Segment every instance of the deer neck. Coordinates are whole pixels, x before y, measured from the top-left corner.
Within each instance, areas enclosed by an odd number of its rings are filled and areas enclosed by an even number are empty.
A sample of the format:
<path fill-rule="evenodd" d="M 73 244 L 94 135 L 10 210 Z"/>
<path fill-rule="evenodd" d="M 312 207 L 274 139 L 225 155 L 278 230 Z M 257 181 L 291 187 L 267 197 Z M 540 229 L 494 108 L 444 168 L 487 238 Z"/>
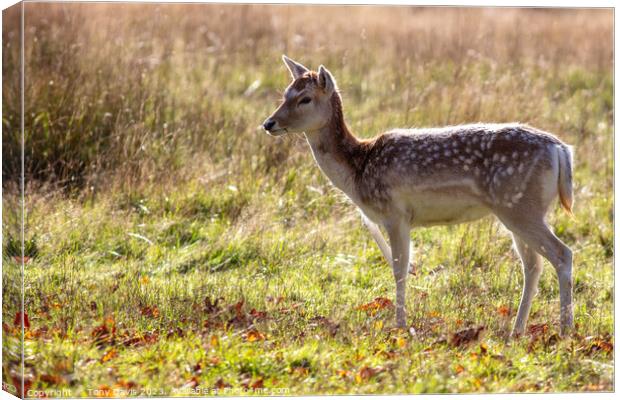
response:
<path fill-rule="evenodd" d="M 356 196 L 355 179 L 363 159 L 364 146 L 349 130 L 344 120 L 341 100 L 339 94 L 335 93 L 331 97 L 332 115 L 328 123 L 319 130 L 305 133 L 308 142 L 311 148 L 315 160 L 322 171 L 334 185 L 355 201 Z"/>

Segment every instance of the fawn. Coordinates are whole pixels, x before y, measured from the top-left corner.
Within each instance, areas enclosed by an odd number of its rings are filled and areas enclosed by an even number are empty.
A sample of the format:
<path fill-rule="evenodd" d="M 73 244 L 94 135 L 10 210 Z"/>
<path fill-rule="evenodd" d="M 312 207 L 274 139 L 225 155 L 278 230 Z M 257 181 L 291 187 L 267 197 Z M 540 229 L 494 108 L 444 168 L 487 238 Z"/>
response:
<path fill-rule="evenodd" d="M 337 188 L 344 192 L 361 211 L 363 221 L 393 270 L 396 283 L 396 322 L 398 327 L 406 328 L 405 296 L 410 254 L 410 232 L 412 227 L 455 224 L 475 220 L 492 213 L 511 231 L 515 247 L 522 262 L 524 285 L 512 336 L 518 336 L 524 332 L 532 301 L 536 294 L 544 256 L 554 266 L 559 281 L 561 334 L 565 334 L 573 325 L 572 296 L 572 251 L 554 235 L 545 222 L 545 216 L 552 201 L 558 196 L 563 207 L 570 213 L 573 201 L 572 186 L 572 148 L 550 134 L 523 124 L 481 124 L 422 129 L 398 129 L 389 131 L 371 139 L 358 139 L 351 132 L 344 121 L 342 101 L 334 77 L 323 65 L 315 72 L 283 55 L 283 60 L 294 80 L 286 89 L 282 103 L 263 124 L 263 129 L 273 137 L 292 132 L 304 133 L 316 162 L 322 171 Z M 379 227 L 383 226 L 389 238 L 389 247 Z"/>

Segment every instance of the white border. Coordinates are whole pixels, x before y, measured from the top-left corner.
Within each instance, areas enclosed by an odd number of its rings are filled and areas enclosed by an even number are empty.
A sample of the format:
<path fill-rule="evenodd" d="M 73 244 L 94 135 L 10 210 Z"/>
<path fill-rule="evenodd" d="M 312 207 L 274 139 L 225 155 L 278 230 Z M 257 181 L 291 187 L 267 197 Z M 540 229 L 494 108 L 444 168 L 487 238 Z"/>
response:
<path fill-rule="evenodd" d="M 187 1 L 169 0 L 164 3 L 225 3 L 236 4 L 243 3 L 272 4 L 311 4 L 324 5 L 328 4 L 351 5 L 401 5 L 424 6 L 489 7 L 550 7 L 573 8 L 615 8 L 616 2 L 599 0 L 584 1 L 562 0 L 517 1 L 513 0 L 495 1 L 486 0 L 471 2 L 461 0 L 443 1 L 439 0 L 429 1 L 422 0 L 414 1 L 396 1 L 342 0 L 338 1 L 318 0 L 300 0 L 292 1 L 270 0 L 236 1 L 232 0 L 210 1 Z M 457 397 L 464 399 L 480 398 L 509 400 L 521 398 L 527 396 L 531 397 L 541 395 L 540 393 L 525 394 L 468 394 L 404 395 L 384 395 L 372 396 L 373 399 L 407 398 L 424 399 L 449 399 Z M 618 92 L 616 85 L 618 72 L 616 67 L 619 34 L 614 26 L 614 215 L 618 216 L 618 210 L 616 190 L 619 186 L 620 178 L 616 172 L 616 167 L 620 150 L 620 141 L 615 139 L 615 134 L 618 124 L 616 119 L 618 108 L 615 100 Z M 586 398 L 591 399 L 607 399 L 617 397 L 615 393 L 549 393 L 543 395 L 548 399 L 559 399 L 566 400 Z M 616 290 L 615 285 L 616 257 L 614 257 L 614 322 L 615 328 L 614 337 L 620 326 L 618 322 L 618 307 L 616 307 Z M 3 10 L 19 2 L 12 0 L 0 0 L 0 5 Z M 619 241 L 614 218 L 614 252 L 619 249 Z M 17 398 L 0 389 L 0 400 Z M 308 399 L 322 399 L 327 396 L 289 396 L 293 397 L 302 397 Z M 350 395 L 346 398 L 361 399 L 368 396 Z M 156 1 L 135 0 L 131 2 L 152 3 Z M 618 368 L 614 369 L 615 374 L 614 381 L 618 382 Z M 281 399 L 287 397 L 259 397 L 263 399 Z M 614 362 L 618 353 L 614 347 Z M 109 2 L 127 2 L 120 0 L 110 0 Z M 0 328 L 0 343 L 2 338 L 2 332 Z M 2 346 L 0 346 L 0 358 L 2 355 Z M 97 2 L 99 1 L 86 0 L 85 2 Z M 0 18 L 0 32 L 2 27 L 2 22 Z M 0 85 L 0 97 L 3 92 Z M 0 218 L 3 213 L 0 206 Z M 3 157 L 0 153 L 0 162 Z M 0 57 L 0 70 L 2 64 Z M 2 197 L 0 192 L 0 202 Z"/>

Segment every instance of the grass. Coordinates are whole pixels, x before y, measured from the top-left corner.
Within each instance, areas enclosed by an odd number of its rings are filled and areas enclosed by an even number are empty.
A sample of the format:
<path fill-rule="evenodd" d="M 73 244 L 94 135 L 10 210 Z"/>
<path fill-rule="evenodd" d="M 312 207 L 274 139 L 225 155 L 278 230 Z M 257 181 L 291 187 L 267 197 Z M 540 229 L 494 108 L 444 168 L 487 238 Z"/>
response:
<path fill-rule="evenodd" d="M 210 394 L 268 393 L 282 394 L 613 391 L 613 106 L 611 11 L 478 9 L 318 8 L 259 6 L 30 4 L 26 5 L 27 79 L 26 239 L 35 253 L 25 266 L 25 308 L 30 322 L 24 337 L 26 389 L 42 391 L 67 390 L 74 396 Z M 412 231 L 419 274 L 408 281 L 408 319 L 417 336 L 392 329 L 394 285 L 390 269 L 360 223 L 356 210 L 322 177 L 300 135 L 274 140 L 256 128 L 272 110 L 289 77 L 279 59 L 282 52 L 313 66 L 323 62 L 333 72 L 343 92 L 346 116 L 353 131 L 364 138 L 391 127 L 519 120 L 555 133 L 575 147 L 575 217 L 554 210 L 549 219 L 556 232 L 574 251 L 575 334 L 558 340 L 559 293 L 554 272 L 547 263 L 531 313 L 529 334 L 514 341 L 507 338 L 518 304 L 522 281 L 519 263 L 504 229 L 491 218 L 467 225 Z M 18 384 L 19 328 L 13 321 L 19 309 L 19 264 L 5 251 L 3 274 L 4 355 L 3 382 Z M 17 112 L 7 112 L 4 121 L 3 246 L 13 248 L 18 226 L 15 156 Z M 322 33 L 300 22 L 317 11 L 327 19 Z M 482 325 L 481 335 L 459 345 L 454 333 Z M 4 90 L 5 111 L 13 99 L 9 79 Z M 13 47 L 2 51 L 9 58 Z"/>

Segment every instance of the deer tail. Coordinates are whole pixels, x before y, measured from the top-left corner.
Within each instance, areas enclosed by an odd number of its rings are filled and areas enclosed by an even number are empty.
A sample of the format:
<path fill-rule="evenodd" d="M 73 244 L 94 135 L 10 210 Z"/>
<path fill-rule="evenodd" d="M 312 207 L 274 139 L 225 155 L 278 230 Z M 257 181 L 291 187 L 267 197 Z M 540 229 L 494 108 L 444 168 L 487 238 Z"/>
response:
<path fill-rule="evenodd" d="M 558 146 L 559 173 L 558 182 L 558 189 L 560 201 L 563 207 L 568 213 L 572 215 L 573 197 L 572 172 L 573 164 L 573 153 L 572 146 L 562 144 Z"/>

